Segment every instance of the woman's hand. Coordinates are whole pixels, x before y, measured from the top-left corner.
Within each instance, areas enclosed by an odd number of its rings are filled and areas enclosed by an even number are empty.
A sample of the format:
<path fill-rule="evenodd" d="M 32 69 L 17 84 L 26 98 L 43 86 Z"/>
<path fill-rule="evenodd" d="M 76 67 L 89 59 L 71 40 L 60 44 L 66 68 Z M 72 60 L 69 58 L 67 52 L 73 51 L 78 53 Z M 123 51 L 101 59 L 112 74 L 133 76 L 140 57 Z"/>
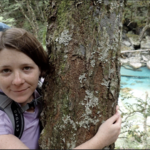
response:
<path fill-rule="evenodd" d="M 115 142 L 117 139 L 120 133 L 121 125 L 121 116 L 118 110 L 119 108 L 117 105 L 116 110 L 116 114 L 114 115 L 103 123 L 100 127 L 96 135 L 94 137 L 96 142 L 97 140 L 97 143 L 100 139 L 102 146 L 103 144 L 103 147 L 107 146 Z"/>
<path fill-rule="evenodd" d="M 121 125 L 121 117 L 119 111 L 118 112 L 119 107 L 117 105 L 116 109 L 116 113 L 112 117 L 107 120 L 100 126 L 98 131 L 94 137 L 88 141 L 77 147 L 75 148 L 80 149 L 101 149 L 115 142 L 117 139 L 120 133 Z"/>

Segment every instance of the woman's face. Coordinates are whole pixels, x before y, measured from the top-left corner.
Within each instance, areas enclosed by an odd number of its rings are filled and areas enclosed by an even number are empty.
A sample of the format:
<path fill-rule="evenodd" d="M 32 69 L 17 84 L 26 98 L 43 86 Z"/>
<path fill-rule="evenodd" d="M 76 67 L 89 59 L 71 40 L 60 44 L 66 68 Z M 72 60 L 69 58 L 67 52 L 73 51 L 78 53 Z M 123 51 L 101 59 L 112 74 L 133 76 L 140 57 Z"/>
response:
<path fill-rule="evenodd" d="M 37 87 L 40 74 L 41 73 L 39 68 L 32 59 L 23 53 L 15 50 L 16 49 L 2 49 L 4 50 L 0 51 L 0 88 L 7 96 L 23 106 L 24 105 L 27 103 L 32 101 L 33 97 L 33 93 Z"/>

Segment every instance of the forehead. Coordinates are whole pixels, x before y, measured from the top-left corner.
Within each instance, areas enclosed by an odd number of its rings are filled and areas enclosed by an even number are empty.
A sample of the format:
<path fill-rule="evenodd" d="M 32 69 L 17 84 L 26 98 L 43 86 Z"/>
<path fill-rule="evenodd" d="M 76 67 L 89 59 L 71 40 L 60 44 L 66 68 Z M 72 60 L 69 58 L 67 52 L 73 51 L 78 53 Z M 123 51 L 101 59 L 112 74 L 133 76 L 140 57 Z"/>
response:
<path fill-rule="evenodd" d="M 0 51 L 0 65 L 9 64 L 9 65 L 13 65 L 19 63 L 17 64 L 28 63 L 34 63 L 32 59 L 25 54 L 21 52 L 14 49 L 8 49 L 6 48 Z"/>

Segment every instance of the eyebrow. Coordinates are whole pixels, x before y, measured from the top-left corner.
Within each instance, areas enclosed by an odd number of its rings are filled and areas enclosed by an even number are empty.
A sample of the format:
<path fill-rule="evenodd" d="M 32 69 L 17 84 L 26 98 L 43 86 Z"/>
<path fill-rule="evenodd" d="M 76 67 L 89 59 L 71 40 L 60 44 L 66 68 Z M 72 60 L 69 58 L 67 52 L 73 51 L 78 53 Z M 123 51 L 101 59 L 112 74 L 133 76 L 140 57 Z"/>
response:
<path fill-rule="evenodd" d="M 2 68 L 12 67 L 9 65 L 2 65 L 4 66 L 0 65 L 1 69 Z"/>
<path fill-rule="evenodd" d="M 31 63 L 24 63 L 19 66 L 30 66 L 34 64 Z M 11 65 L 0 65 L 1 68 L 13 67 Z"/>
<path fill-rule="evenodd" d="M 19 66 L 29 66 L 34 64 L 31 63 L 24 63 Z"/>

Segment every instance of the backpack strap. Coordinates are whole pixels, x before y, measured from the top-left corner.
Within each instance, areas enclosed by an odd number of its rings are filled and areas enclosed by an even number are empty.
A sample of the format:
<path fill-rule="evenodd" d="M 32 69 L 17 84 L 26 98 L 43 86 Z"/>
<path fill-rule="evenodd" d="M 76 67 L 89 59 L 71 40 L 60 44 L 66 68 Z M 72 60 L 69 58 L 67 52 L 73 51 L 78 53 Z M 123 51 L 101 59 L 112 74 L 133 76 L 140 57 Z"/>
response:
<path fill-rule="evenodd" d="M 14 117 L 15 128 L 14 129 L 14 135 L 20 139 L 23 133 L 24 129 L 24 118 L 21 107 L 14 101 L 13 101 L 11 105 L 11 109 Z"/>
<path fill-rule="evenodd" d="M 14 101 L 5 95 L 4 93 L 0 92 L 0 110 L 4 111 L 7 114 L 11 121 L 13 126 L 14 131 L 14 135 L 19 138 L 21 138 L 22 135 L 24 130 L 24 118 L 23 113 L 30 108 L 33 107 L 35 108 L 37 106 L 39 109 L 39 114 L 38 114 L 39 116 L 42 111 L 43 107 L 43 103 L 42 96 L 38 97 L 37 99 L 33 99 L 32 102 L 28 103 L 24 106 L 20 107 L 19 104 Z"/>
<path fill-rule="evenodd" d="M 10 119 L 12 123 L 13 127 L 14 130 L 15 127 L 14 117 L 13 114 L 11 112 L 11 105 L 13 101 L 5 95 L 1 93 L 0 94 L 0 110 L 4 111 L 8 116 Z"/>
<path fill-rule="evenodd" d="M 0 93 L 0 110 L 4 111 L 7 114 L 11 121 L 13 126 L 14 131 L 14 135 L 18 137 L 19 138 L 21 138 L 22 135 L 24 130 L 24 119 L 23 114 L 21 110 L 21 107 L 15 102 L 5 95 L 6 94 Z"/>

